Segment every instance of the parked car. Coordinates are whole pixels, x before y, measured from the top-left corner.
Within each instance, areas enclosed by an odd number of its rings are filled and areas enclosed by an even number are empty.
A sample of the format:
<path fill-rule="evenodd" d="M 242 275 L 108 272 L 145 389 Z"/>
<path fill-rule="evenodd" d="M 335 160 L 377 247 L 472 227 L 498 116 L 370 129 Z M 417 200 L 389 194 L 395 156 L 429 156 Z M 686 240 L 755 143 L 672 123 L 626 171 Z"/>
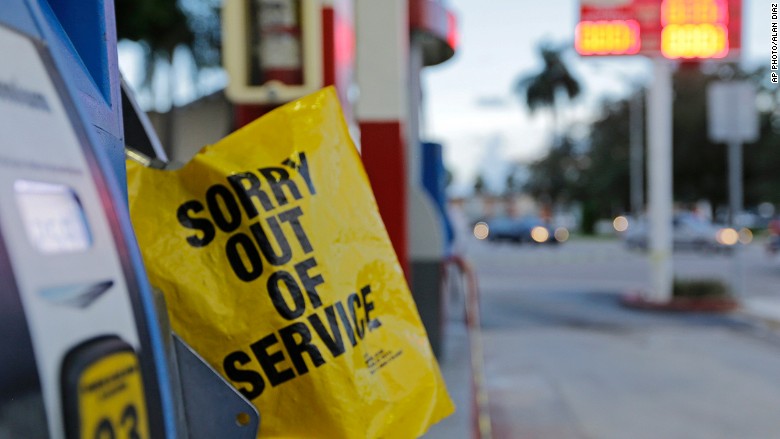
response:
<path fill-rule="evenodd" d="M 780 250 L 780 218 L 774 216 L 768 223 L 769 238 L 767 242 L 766 247 L 767 251 L 772 255 L 776 255 Z"/>
<path fill-rule="evenodd" d="M 777 255 L 780 250 L 780 235 L 770 235 L 770 236 L 766 244 L 766 250 L 772 255 Z"/>
<path fill-rule="evenodd" d="M 475 225 L 475 236 L 492 241 L 499 241 L 503 240 L 518 243 L 547 244 L 556 244 L 566 241 L 569 236 L 568 230 L 562 227 L 553 229 L 537 216 L 525 216 L 520 218 L 504 217 L 497 217 L 486 221 L 480 222 Z"/>
<path fill-rule="evenodd" d="M 730 251 L 736 243 L 737 232 L 732 229 L 722 225 L 715 224 L 703 218 L 690 214 L 682 214 L 674 216 L 672 227 L 673 243 L 674 249 L 685 249 L 701 251 Z M 646 221 L 639 220 L 630 223 L 624 235 L 625 244 L 630 249 L 648 250 L 648 226 Z"/>

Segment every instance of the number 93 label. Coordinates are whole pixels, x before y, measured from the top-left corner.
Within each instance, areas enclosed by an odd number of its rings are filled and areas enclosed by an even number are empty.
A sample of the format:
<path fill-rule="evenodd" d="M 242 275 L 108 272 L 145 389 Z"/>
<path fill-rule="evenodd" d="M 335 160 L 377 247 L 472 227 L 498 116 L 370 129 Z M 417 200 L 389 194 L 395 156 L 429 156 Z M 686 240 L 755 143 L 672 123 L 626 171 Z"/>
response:
<path fill-rule="evenodd" d="M 83 439 L 149 439 L 149 428 L 141 373 L 137 356 L 132 350 L 125 350 L 104 355 L 82 368 L 77 380 L 77 389 L 78 433 L 71 437 Z"/>

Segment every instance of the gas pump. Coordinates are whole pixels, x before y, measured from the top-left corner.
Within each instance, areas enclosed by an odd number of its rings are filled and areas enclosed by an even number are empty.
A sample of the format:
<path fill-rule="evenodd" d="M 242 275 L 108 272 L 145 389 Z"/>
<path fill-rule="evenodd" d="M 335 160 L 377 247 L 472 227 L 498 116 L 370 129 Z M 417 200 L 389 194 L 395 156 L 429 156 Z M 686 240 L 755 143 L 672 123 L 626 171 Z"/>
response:
<path fill-rule="evenodd" d="M 0 52 L 15 59 L 0 65 L 0 253 L 4 326 L 13 325 L 0 342 L 4 372 L 0 377 L 0 437 L 114 437 L 118 430 L 143 437 L 174 437 L 174 425 L 163 416 L 172 407 L 162 347 L 134 271 L 138 269 L 128 255 L 126 225 L 118 222 L 116 189 L 110 186 L 106 160 L 97 153 L 96 143 L 77 106 L 39 27 L 47 24 L 41 5 L 18 3 L 0 16 Z"/>
<path fill-rule="evenodd" d="M 0 67 L 0 334 L 0 438 L 147 438 L 256 437 L 258 415 L 235 390 L 227 387 L 187 346 L 160 326 L 154 300 L 144 273 L 119 183 L 124 178 L 123 123 L 113 27 L 113 7 L 110 1 L 85 2 L 69 0 L 8 0 L 0 10 L 0 52 L 5 58 Z"/>
<path fill-rule="evenodd" d="M 222 11 L 223 27 L 223 52 L 224 66 L 230 78 L 225 91 L 229 100 L 235 104 L 235 126 L 243 126 L 281 104 L 295 100 L 329 85 L 335 85 L 348 125 L 353 122 L 353 108 L 356 96 L 355 75 L 355 49 L 354 0 L 225 0 Z"/>
<path fill-rule="evenodd" d="M 223 39 L 224 63 L 231 77 L 226 92 L 231 101 L 238 103 L 267 104 L 279 104 L 293 100 L 322 88 L 322 54 L 319 38 L 322 24 L 319 1 L 283 0 L 229 0 L 223 7 L 224 34 Z"/>

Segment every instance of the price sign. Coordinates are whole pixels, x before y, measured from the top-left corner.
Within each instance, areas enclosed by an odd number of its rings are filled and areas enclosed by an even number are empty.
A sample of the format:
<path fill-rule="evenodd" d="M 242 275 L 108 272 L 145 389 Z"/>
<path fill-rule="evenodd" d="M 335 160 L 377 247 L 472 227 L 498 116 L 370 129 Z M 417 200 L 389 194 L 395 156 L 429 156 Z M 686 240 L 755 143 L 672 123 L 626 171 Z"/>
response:
<path fill-rule="evenodd" d="M 660 0 L 582 0 L 580 7 L 580 20 L 575 30 L 575 48 L 579 54 L 588 56 L 595 55 L 654 55 L 660 53 L 660 38 L 661 34 L 660 11 Z"/>
<path fill-rule="evenodd" d="M 741 46 L 741 0 L 581 0 L 580 20 L 575 29 L 575 48 L 580 55 L 632 55 L 636 54 L 660 57 L 689 59 L 722 58 L 733 55 Z"/>

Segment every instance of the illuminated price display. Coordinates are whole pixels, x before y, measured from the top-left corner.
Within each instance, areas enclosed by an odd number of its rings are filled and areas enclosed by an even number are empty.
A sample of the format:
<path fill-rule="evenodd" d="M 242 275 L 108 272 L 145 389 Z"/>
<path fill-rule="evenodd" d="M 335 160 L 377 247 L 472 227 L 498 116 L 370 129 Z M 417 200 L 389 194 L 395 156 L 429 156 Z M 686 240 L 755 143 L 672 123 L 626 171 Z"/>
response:
<path fill-rule="evenodd" d="M 604 55 L 610 56 L 635 54 L 676 59 L 724 58 L 733 55 L 741 46 L 741 0 L 581 0 L 580 19 L 575 30 L 575 47 L 578 53 L 585 56 Z"/>
<path fill-rule="evenodd" d="M 575 30 L 575 48 L 578 53 L 585 56 L 646 55 L 652 55 L 660 53 L 660 39 L 661 35 L 660 12 L 661 0 L 581 0 L 580 13 L 580 19 Z"/>
<path fill-rule="evenodd" d="M 728 3 L 724 0 L 664 0 L 661 6 L 661 19 L 663 25 L 676 24 L 699 23 L 728 23 Z"/>
<path fill-rule="evenodd" d="M 667 58 L 683 58 L 687 59 L 696 58 L 724 58 L 729 52 L 728 37 L 728 29 L 723 25 L 718 25 L 707 23 L 701 24 L 676 24 L 664 26 L 662 36 L 662 53 Z"/>
<path fill-rule="evenodd" d="M 663 26 L 661 48 L 662 54 L 667 58 L 683 58 L 687 59 L 698 58 L 723 58 L 729 53 L 729 10 L 727 0 L 664 0 L 661 6 L 661 20 Z"/>
<path fill-rule="evenodd" d="M 640 48 L 639 25 L 636 20 L 603 20 L 599 21 L 584 21 L 579 23 L 575 30 L 575 47 L 578 53 L 585 55 L 629 55 L 638 53 Z"/>

